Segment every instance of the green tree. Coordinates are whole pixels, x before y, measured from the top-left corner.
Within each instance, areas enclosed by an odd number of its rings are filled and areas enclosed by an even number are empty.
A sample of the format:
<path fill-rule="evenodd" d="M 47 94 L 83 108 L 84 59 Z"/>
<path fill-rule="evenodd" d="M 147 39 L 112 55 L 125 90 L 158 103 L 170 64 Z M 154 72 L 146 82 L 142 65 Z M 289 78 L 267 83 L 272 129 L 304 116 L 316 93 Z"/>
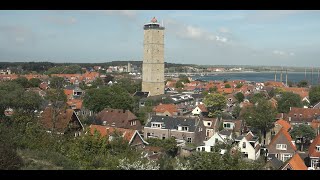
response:
<path fill-rule="evenodd" d="M 297 86 L 300 87 L 308 87 L 308 81 L 304 80 L 300 80 L 302 81 L 298 82 Z"/>
<path fill-rule="evenodd" d="M 241 108 L 239 104 L 236 104 L 233 109 L 232 114 L 232 116 L 236 119 L 240 116 Z"/>
<path fill-rule="evenodd" d="M 178 88 L 183 88 L 184 86 L 181 80 L 179 80 L 178 82 L 177 80 L 175 87 Z"/>
<path fill-rule="evenodd" d="M 242 83 L 237 83 L 236 88 L 240 88 L 244 85 Z"/>
<path fill-rule="evenodd" d="M 313 105 L 317 104 L 320 100 L 320 86 L 314 86 L 316 87 L 312 87 L 309 92 L 310 104 Z"/>
<path fill-rule="evenodd" d="M 209 111 L 209 116 L 217 116 L 222 113 L 222 109 L 225 108 L 226 104 L 226 97 L 220 94 L 216 93 L 212 94 L 210 94 L 206 95 L 204 99 L 204 103 L 208 109 Z"/>
<path fill-rule="evenodd" d="M 310 140 L 314 139 L 316 135 L 315 132 L 312 127 L 306 124 L 301 124 L 299 125 L 295 125 L 291 131 L 290 130 L 290 135 L 295 139 L 300 139 L 297 144 L 300 144 L 301 151 L 303 151 L 303 146 L 309 142 L 310 142 Z"/>
<path fill-rule="evenodd" d="M 301 108 L 303 105 L 300 96 L 291 92 L 284 92 L 281 94 L 281 98 L 278 99 L 278 112 L 283 113 L 288 113 L 290 111 L 290 107 L 297 107 Z"/>
<path fill-rule="evenodd" d="M 179 75 L 179 80 L 182 82 L 186 83 L 190 83 L 190 82 L 189 78 L 185 75 Z"/>
<path fill-rule="evenodd" d="M 148 142 L 150 146 L 154 146 L 158 147 L 163 148 L 163 149 L 166 153 L 168 155 L 172 157 L 175 157 L 177 153 L 178 149 L 176 140 L 174 139 L 176 138 L 170 137 L 172 138 L 164 139 L 150 138 L 149 137 Z"/>
<path fill-rule="evenodd" d="M 266 99 L 264 95 L 265 94 L 259 93 L 257 93 L 253 95 L 254 96 L 250 98 L 250 102 L 252 102 L 254 104 L 263 99 Z"/>
<path fill-rule="evenodd" d="M 214 87 L 210 87 L 209 90 L 210 94 L 211 93 L 217 92 L 217 87 L 215 85 Z"/>
<path fill-rule="evenodd" d="M 63 88 L 63 87 L 65 83 L 64 78 L 55 76 L 51 78 L 50 81 L 50 87 L 54 89 L 59 89 Z"/>
<path fill-rule="evenodd" d="M 231 85 L 229 84 L 225 84 L 225 88 L 231 88 Z"/>
<path fill-rule="evenodd" d="M 83 102 L 85 107 L 95 112 L 99 112 L 106 108 L 122 109 L 131 110 L 132 112 L 134 104 L 134 100 L 126 90 L 119 86 L 111 86 L 109 87 L 105 87 L 98 89 L 91 89 L 87 91 L 84 97 L 84 101 Z"/>
<path fill-rule="evenodd" d="M 244 98 L 245 98 L 243 94 L 244 93 L 239 92 L 234 95 L 237 100 L 239 103 L 243 102 Z"/>
<path fill-rule="evenodd" d="M 260 99 L 254 106 L 250 107 L 247 108 L 243 115 L 243 117 L 247 125 L 248 125 L 259 130 L 265 139 L 267 131 L 271 129 L 276 119 L 275 120 L 276 115 L 276 111 L 272 106 L 271 102 L 268 101 L 264 99 Z"/>
<path fill-rule="evenodd" d="M 27 78 L 23 77 L 19 77 L 16 79 L 12 81 L 17 82 L 15 83 L 20 84 L 22 87 L 27 88 L 29 87 L 29 83 Z"/>
<path fill-rule="evenodd" d="M 26 112 L 28 113 L 32 113 L 36 110 L 40 110 L 41 106 L 43 102 L 43 98 L 37 93 L 30 91 L 26 91 L 28 92 L 24 92 L 21 99 L 20 100 L 17 105 Z"/>
<path fill-rule="evenodd" d="M 294 83 L 292 81 L 288 81 L 287 84 L 289 87 L 293 87 Z"/>
<path fill-rule="evenodd" d="M 39 87 L 39 86 L 41 82 L 41 80 L 37 78 L 33 78 L 29 80 L 29 83 L 30 87 Z"/>

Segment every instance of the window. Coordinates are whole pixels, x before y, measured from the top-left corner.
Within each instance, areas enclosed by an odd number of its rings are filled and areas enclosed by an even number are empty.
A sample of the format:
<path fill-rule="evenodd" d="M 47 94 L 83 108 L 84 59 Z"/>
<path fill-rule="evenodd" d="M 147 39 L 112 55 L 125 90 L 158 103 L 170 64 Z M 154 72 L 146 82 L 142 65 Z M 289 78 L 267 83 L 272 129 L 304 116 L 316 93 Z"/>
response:
<path fill-rule="evenodd" d="M 302 117 L 302 114 L 299 114 L 300 117 Z"/>
<path fill-rule="evenodd" d="M 317 152 L 320 152 L 320 146 L 317 146 L 316 148 Z"/>
<path fill-rule="evenodd" d="M 211 145 L 210 150 L 212 153 L 214 149 L 213 150 L 213 146 L 212 147 Z"/>
<path fill-rule="evenodd" d="M 208 129 L 206 132 L 206 136 L 209 136 L 210 131 Z"/>
<path fill-rule="evenodd" d="M 208 121 L 207 126 L 211 126 L 211 123 L 209 122 Z"/>
<path fill-rule="evenodd" d="M 243 142 L 242 147 L 242 148 L 246 148 L 246 142 Z"/>
<path fill-rule="evenodd" d="M 188 127 L 184 126 L 180 128 L 182 129 L 180 130 L 184 131 L 188 131 Z"/>
<path fill-rule="evenodd" d="M 197 151 L 200 151 L 200 147 L 199 148 L 198 146 Z"/>
<path fill-rule="evenodd" d="M 230 128 L 230 123 L 225 123 L 224 126 L 226 128 Z"/>
<path fill-rule="evenodd" d="M 276 147 L 277 150 L 287 150 L 287 145 L 285 144 L 277 144 Z"/>
<path fill-rule="evenodd" d="M 215 143 L 218 143 L 218 138 L 215 138 Z"/>
<path fill-rule="evenodd" d="M 205 151 L 205 147 L 202 147 L 202 151 Z"/>
<path fill-rule="evenodd" d="M 202 130 L 201 126 L 200 128 L 199 126 L 199 132 L 203 131 Z"/>
<path fill-rule="evenodd" d="M 152 123 L 152 126 L 150 127 L 155 128 L 161 128 L 161 124 L 157 123 Z"/>
<path fill-rule="evenodd" d="M 285 162 L 286 161 L 292 157 L 292 154 L 282 154 L 281 159 L 281 161 Z"/>
<path fill-rule="evenodd" d="M 294 114 L 294 117 L 297 117 L 297 114 Z"/>
<path fill-rule="evenodd" d="M 188 137 L 187 140 L 188 143 L 191 143 L 192 142 L 192 138 L 190 137 Z"/>
<path fill-rule="evenodd" d="M 130 121 L 130 125 L 132 126 L 136 125 L 136 121 Z"/>

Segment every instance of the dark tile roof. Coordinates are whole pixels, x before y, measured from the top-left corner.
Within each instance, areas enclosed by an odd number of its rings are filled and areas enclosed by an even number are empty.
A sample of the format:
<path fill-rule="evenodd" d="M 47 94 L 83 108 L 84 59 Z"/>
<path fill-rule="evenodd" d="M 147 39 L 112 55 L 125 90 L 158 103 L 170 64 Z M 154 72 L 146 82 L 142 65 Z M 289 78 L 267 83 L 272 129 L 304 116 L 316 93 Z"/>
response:
<path fill-rule="evenodd" d="M 268 157 L 268 159 L 272 167 L 277 170 L 280 169 L 280 168 L 283 164 L 283 162 L 279 160 L 279 159 L 275 157 L 275 154 L 269 154 Z"/>
<path fill-rule="evenodd" d="M 150 121 L 144 126 L 147 127 L 151 127 L 151 123 L 154 122 L 163 122 L 164 124 L 164 128 L 162 129 L 178 129 L 178 126 L 187 126 L 189 127 L 189 131 L 187 132 L 194 132 L 197 125 L 196 126 L 196 121 L 199 122 L 199 119 L 197 118 L 189 118 L 179 117 L 161 116 L 152 116 Z"/>
<path fill-rule="evenodd" d="M 229 136 L 233 133 L 232 132 L 231 130 L 224 129 L 220 131 L 219 134 Z"/>
<path fill-rule="evenodd" d="M 97 114 L 96 119 L 102 123 L 105 121 L 106 121 L 106 125 L 110 126 L 114 125 L 112 126 L 120 128 L 125 128 L 131 119 L 132 120 L 136 120 L 137 118 L 132 112 L 128 110 L 116 109 L 110 109 L 106 108 Z"/>
<path fill-rule="evenodd" d="M 195 99 L 202 98 L 204 98 L 203 94 L 192 94 L 191 96 Z"/>
<path fill-rule="evenodd" d="M 149 93 L 150 92 L 146 92 L 139 91 L 135 92 L 133 96 L 138 97 L 144 98 L 143 97 L 145 98 L 148 97 Z"/>

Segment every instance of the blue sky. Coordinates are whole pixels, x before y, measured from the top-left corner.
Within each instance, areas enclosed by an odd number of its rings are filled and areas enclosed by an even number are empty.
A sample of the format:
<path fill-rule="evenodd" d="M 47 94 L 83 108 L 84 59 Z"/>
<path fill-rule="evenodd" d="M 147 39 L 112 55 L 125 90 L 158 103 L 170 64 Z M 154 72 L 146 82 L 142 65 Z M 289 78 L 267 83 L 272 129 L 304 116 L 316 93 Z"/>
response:
<path fill-rule="evenodd" d="M 165 25 L 165 62 L 211 65 L 269 65 L 292 66 L 320 66 L 320 20 L 320 11 L 285 10 L 253 11 L 233 11 L 229 10 L 195 11 L 172 10 L 160 11 L 149 10 L 143 11 L 115 10 L 83 11 L 0 11 L 0 61 L 40 61 L 63 62 L 106 62 L 114 60 L 143 60 L 143 24 L 150 21 L 154 16 Z"/>

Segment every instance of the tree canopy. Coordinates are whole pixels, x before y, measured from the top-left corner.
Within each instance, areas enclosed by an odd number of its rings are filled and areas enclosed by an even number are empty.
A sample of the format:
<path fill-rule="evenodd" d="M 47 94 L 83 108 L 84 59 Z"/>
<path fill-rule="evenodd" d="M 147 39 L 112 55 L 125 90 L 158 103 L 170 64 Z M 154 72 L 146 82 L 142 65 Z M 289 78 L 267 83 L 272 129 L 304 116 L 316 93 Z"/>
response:
<path fill-rule="evenodd" d="M 311 105 L 315 105 L 316 103 L 320 102 L 320 86 L 314 86 L 316 87 L 312 87 L 309 92 L 310 103 Z"/>
<path fill-rule="evenodd" d="M 83 102 L 85 107 L 95 112 L 99 112 L 103 110 L 105 108 L 124 109 L 133 111 L 134 102 L 133 98 L 130 95 L 125 89 L 119 86 L 111 86 L 109 87 L 105 87 L 97 89 L 89 89 L 86 93 L 84 97 L 84 101 Z"/>
<path fill-rule="evenodd" d="M 50 75 L 51 74 L 79 74 L 83 73 L 83 69 L 82 71 L 81 66 L 77 65 L 71 65 L 67 66 L 59 66 L 53 67 L 47 70 L 49 71 L 46 71 L 46 74 Z"/>
<path fill-rule="evenodd" d="M 309 84 L 307 80 L 300 80 L 302 81 L 298 82 L 297 86 L 300 87 L 308 87 L 308 83 Z"/>
<path fill-rule="evenodd" d="M 243 101 L 245 97 L 243 94 L 244 93 L 239 92 L 234 95 L 237 100 L 239 103 L 243 102 Z"/>
<path fill-rule="evenodd" d="M 278 112 L 283 113 L 288 113 L 290 111 L 290 107 L 297 107 L 301 108 L 303 105 L 300 96 L 291 92 L 284 92 L 281 94 L 281 98 L 278 99 Z"/>
<path fill-rule="evenodd" d="M 248 125 L 261 131 L 261 132 L 265 137 L 265 134 L 268 130 L 272 128 L 274 123 L 276 119 L 275 120 L 276 115 L 276 111 L 272 106 L 271 102 L 268 101 L 264 99 L 261 99 L 256 102 L 256 105 L 255 105 L 251 107 L 247 107 L 247 108 L 244 113 L 243 116 L 244 119 L 247 124 Z"/>
<path fill-rule="evenodd" d="M 212 93 L 214 94 L 207 94 L 204 99 L 204 103 L 208 109 L 209 111 L 209 116 L 218 116 L 216 115 L 221 114 L 223 108 L 225 108 L 226 104 L 226 97 L 223 95 L 216 93 Z"/>

